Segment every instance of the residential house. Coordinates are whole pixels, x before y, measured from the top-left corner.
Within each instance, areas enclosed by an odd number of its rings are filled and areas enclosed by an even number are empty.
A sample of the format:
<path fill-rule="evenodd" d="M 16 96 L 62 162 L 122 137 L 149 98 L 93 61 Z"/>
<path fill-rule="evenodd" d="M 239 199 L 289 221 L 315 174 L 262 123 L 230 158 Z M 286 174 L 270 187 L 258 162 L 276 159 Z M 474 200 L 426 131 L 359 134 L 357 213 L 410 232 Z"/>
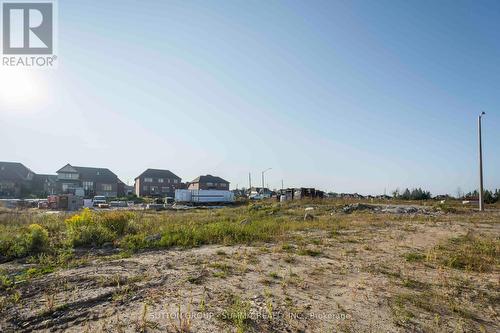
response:
<path fill-rule="evenodd" d="M 35 173 L 21 163 L 11 162 L 0 162 L 0 198 L 21 198 L 30 195 L 33 187 L 33 180 L 35 176 Z"/>
<path fill-rule="evenodd" d="M 140 197 L 168 196 L 173 197 L 176 189 L 184 188 L 180 178 L 169 170 L 153 169 L 147 169 L 142 174 L 135 178 L 135 194 Z"/>
<path fill-rule="evenodd" d="M 188 189 L 203 190 L 229 190 L 229 182 L 219 177 L 210 175 L 206 175 L 204 176 L 200 176 L 195 179 L 189 183 Z"/>
<path fill-rule="evenodd" d="M 123 181 L 119 180 L 118 185 L 118 197 L 123 197 L 133 195 L 135 194 L 135 186 L 130 186 L 124 183 Z"/>
<path fill-rule="evenodd" d="M 313 199 L 321 199 L 325 197 L 325 192 L 321 191 L 314 188 L 289 188 L 287 189 L 282 189 L 277 192 L 277 198 L 281 200 L 281 196 L 285 196 L 285 200 L 290 200 Z"/>
<path fill-rule="evenodd" d="M 343 193 L 339 194 L 339 197 L 345 199 L 365 199 L 365 197 L 364 196 L 357 193 Z"/>
<path fill-rule="evenodd" d="M 33 181 L 33 193 L 38 196 L 45 197 L 49 195 L 53 195 L 58 193 L 57 180 L 58 179 L 57 175 L 35 174 Z"/>
<path fill-rule="evenodd" d="M 117 176 L 113 172 L 106 168 L 83 167 L 73 166 L 69 164 L 57 171 L 57 179 L 59 193 L 74 193 L 79 189 L 83 189 L 84 195 L 89 198 L 98 195 L 109 197 L 118 197 L 118 183 L 120 182 Z"/>

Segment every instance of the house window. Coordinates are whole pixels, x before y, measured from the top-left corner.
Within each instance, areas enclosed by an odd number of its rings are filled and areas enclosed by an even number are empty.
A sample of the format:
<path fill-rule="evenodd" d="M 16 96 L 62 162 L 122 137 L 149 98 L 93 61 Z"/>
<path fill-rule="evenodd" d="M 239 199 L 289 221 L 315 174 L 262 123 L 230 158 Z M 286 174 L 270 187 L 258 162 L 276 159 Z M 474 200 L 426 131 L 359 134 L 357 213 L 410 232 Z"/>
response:
<path fill-rule="evenodd" d="M 167 179 L 167 182 L 170 184 L 171 183 L 171 179 Z"/>
<path fill-rule="evenodd" d="M 68 190 L 76 188 L 75 187 L 75 185 L 71 183 L 63 183 L 62 186 L 62 190 L 63 192 L 67 192 Z"/>
<path fill-rule="evenodd" d="M 74 179 L 78 179 L 78 174 L 72 173 L 62 173 L 60 174 L 59 175 L 59 179 L 64 179 L 69 180 Z"/>
<path fill-rule="evenodd" d="M 179 183 L 178 182 L 177 178 L 176 180 L 175 178 L 173 182 L 175 183 L 173 184 L 175 184 Z"/>
<path fill-rule="evenodd" d="M 147 177 L 149 178 L 144 178 L 144 182 L 151 183 L 153 182 L 153 178 L 151 178 Z"/>
<path fill-rule="evenodd" d="M 143 191 L 148 191 L 148 186 L 143 186 Z"/>
<path fill-rule="evenodd" d="M 206 185 L 208 186 L 212 186 L 215 185 L 211 182 L 207 182 Z"/>
<path fill-rule="evenodd" d="M 83 183 L 82 184 L 85 191 L 93 190 L 93 186 L 94 186 L 92 181 L 83 181 Z"/>
<path fill-rule="evenodd" d="M 156 186 L 151 186 L 151 192 L 155 193 L 158 192 L 158 187 Z"/>
<path fill-rule="evenodd" d="M 163 183 L 164 181 L 164 179 L 162 178 L 158 178 L 158 183 Z"/>
<path fill-rule="evenodd" d="M 113 188 L 111 184 L 102 184 L 102 190 L 105 191 L 112 191 Z"/>
<path fill-rule="evenodd" d="M 169 192 L 169 188 L 167 187 L 162 187 L 161 189 L 162 193 L 166 193 Z"/>

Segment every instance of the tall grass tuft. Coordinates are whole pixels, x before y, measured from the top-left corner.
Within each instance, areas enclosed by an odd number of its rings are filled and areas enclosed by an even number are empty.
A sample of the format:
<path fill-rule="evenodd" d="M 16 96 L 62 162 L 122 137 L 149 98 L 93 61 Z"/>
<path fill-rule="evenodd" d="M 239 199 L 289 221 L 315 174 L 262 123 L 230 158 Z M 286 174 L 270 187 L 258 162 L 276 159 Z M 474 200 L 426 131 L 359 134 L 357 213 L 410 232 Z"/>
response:
<path fill-rule="evenodd" d="M 453 238 L 449 240 L 445 243 L 437 246 L 428 254 L 427 259 L 431 261 L 436 261 L 445 266 L 452 268 L 477 272 L 490 272 L 496 266 L 500 265 L 500 239 L 484 235 L 478 235 L 470 232 L 465 235 Z"/>

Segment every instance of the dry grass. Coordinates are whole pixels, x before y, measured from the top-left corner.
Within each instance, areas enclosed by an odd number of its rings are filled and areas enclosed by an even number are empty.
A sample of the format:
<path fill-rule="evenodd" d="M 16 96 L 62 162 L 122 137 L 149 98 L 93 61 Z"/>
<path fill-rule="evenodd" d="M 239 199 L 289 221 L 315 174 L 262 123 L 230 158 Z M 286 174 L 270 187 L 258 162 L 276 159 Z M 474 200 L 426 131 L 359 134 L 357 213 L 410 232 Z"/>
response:
<path fill-rule="evenodd" d="M 445 213 L 430 202 L 426 203 L 429 214 L 385 214 L 369 212 L 342 213 L 342 202 L 326 200 L 322 202 L 293 202 L 282 205 L 270 201 L 226 209 L 155 212 L 89 212 L 48 216 L 37 211 L 0 213 L 1 250 L 19 243 L 32 250 L 20 256 L 9 256 L 9 252 L 1 252 L 7 262 L 0 265 L 0 325 L 10 331 L 22 330 L 125 331 L 168 331 L 187 332 L 238 331 L 242 332 L 289 331 L 321 332 L 326 331 L 416 331 L 433 332 L 480 331 L 493 332 L 498 325 L 499 224 L 500 212 L 475 213 L 452 202 L 453 213 Z M 325 313 L 344 315 L 343 319 L 312 319 L 311 315 Z M 305 207 L 314 207 L 312 219 L 304 220 Z M 215 314 L 211 319 L 190 317 L 200 313 Z M 174 312 L 175 318 L 161 317 L 167 311 Z M 295 315 L 300 317 L 271 316 L 278 313 Z M 266 318 L 252 317 L 252 313 L 264 314 Z"/>

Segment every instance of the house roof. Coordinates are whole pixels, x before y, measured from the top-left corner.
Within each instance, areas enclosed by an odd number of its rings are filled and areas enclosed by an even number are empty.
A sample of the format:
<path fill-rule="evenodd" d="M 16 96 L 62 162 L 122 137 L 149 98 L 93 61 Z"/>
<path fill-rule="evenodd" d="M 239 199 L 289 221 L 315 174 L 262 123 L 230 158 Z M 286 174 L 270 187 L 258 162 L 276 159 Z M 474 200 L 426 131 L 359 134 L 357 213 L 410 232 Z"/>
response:
<path fill-rule="evenodd" d="M 68 164 L 56 172 L 58 173 L 65 172 L 77 172 L 80 176 L 81 181 L 86 179 L 95 181 L 100 182 L 118 182 L 118 177 L 113 172 L 106 168 L 85 167 L 73 166 Z"/>
<path fill-rule="evenodd" d="M 214 183 L 228 183 L 229 185 L 229 182 L 219 177 L 210 175 L 203 175 L 198 177 L 189 183 L 205 183 L 209 182 Z"/>
<path fill-rule="evenodd" d="M 78 171 L 80 175 L 80 179 L 93 179 L 100 182 L 107 181 L 113 182 L 117 182 L 119 180 L 118 179 L 117 175 L 113 173 L 113 172 L 106 168 L 83 167 L 79 167 L 75 166 L 74 168 Z"/>
<path fill-rule="evenodd" d="M 27 180 L 30 174 L 34 175 L 35 173 L 21 163 L 13 162 L 0 162 L 0 179 L 7 180 Z"/>
<path fill-rule="evenodd" d="M 134 179 L 137 179 L 143 177 L 162 178 L 173 178 L 181 180 L 182 179 L 170 171 L 169 170 L 153 169 L 147 169 L 141 174 L 137 177 Z"/>

